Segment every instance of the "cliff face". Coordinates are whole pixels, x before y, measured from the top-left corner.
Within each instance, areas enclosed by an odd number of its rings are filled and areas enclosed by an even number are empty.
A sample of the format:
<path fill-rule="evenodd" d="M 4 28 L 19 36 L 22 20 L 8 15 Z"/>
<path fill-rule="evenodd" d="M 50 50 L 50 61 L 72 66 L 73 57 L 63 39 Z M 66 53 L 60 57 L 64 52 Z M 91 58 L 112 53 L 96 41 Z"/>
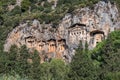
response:
<path fill-rule="evenodd" d="M 85 43 L 87 42 L 89 46 L 89 49 L 93 49 L 97 44 L 98 43 L 107 38 L 108 34 L 116 29 L 120 29 L 119 25 L 120 23 L 119 19 L 118 10 L 115 4 L 114 5 L 109 2 L 107 3 L 100 1 L 100 2 L 94 5 L 94 9 L 92 8 L 87 7 L 79 9 L 76 9 L 71 15 L 70 13 L 66 14 L 64 18 L 61 21 L 57 28 L 53 28 L 52 25 L 53 24 L 39 24 L 41 23 L 37 20 L 36 19 L 32 21 L 27 21 L 24 23 L 20 23 L 20 25 L 18 26 L 9 34 L 8 35 L 6 42 L 4 46 L 4 51 L 9 51 L 10 47 L 15 44 L 16 45 L 19 47 L 23 45 L 25 45 L 30 49 L 35 49 L 38 51 L 41 58 L 41 62 L 47 61 L 51 58 L 57 58 L 62 59 L 66 62 L 70 62 L 74 54 L 76 48 L 77 48 L 81 39 L 84 48 Z"/>

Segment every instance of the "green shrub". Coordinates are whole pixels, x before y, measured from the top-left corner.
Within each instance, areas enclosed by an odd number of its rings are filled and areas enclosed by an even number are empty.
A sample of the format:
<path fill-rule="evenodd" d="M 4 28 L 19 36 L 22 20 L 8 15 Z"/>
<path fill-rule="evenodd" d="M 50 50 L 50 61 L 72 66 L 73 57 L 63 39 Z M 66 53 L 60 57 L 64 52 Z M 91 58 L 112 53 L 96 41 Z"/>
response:
<path fill-rule="evenodd" d="M 17 6 L 9 13 L 12 15 L 21 14 L 21 8 L 18 6 Z"/>
<path fill-rule="evenodd" d="M 31 4 L 32 3 L 28 0 L 23 0 L 21 4 L 21 8 L 23 12 L 27 11 L 29 8 Z"/>

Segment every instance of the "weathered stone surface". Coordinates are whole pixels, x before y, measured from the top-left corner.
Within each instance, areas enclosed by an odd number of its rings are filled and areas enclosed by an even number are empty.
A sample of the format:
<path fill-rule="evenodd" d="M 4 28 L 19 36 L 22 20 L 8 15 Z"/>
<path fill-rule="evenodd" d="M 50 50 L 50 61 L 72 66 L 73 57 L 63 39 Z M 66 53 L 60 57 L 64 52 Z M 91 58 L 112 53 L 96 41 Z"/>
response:
<path fill-rule="evenodd" d="M 8 34 L 8 37 L 4 46 L 4 51 L 9 51 L 10 47 L 15 44 L 16 45 L 19 47 L 26 44 L 27 48 L 34 49 L 35 49 L 40 53 L 41 61 L 41 62 L 48 61 L 49 61 L 50 58 L 57 58 L 62 59 L 66 62 L 70 62 L 72 58 L 75 53 L 75 48 L 77 48 L 81 39 L 84 48 L 85 42 L 87 42 L 89 46 L 89 49 L 93 49 L 97 44 L 98 43 L 107 38 L 108 34 L 116 29 L 120 29 L 120 24 L 118 12 L 116 5 L 112 5 L 110 2 L 106 3 L 102 1 L 100 1 L 100 2 L 94 5 L 94 9 L 89 9 L 91 8 L 87 7 L 75 10 L 73 14 L 68 13 L 65 16 L 61 21 L 57 28 L 52 28 L 52 24 L 39 24 L 41 23 L 37 20 L 30 21 L 23 24 L 21 24 L 12 31 L 12 32 Z M 29 22 L 32 22 L 32 25 L 29 25 Z"/>
<path fill-rule="evenodd" d="M 16 4 L 12 5 L 8 5 L 8 10 L 11 11 L 17 6 L 20 6 L 21 8 L 21 4 L 22 0 L 16 0 Z"/>
<path fill-rule="evenodd" d="M 24 0 L 16 0 L 16 4 L 17 6 L 21 6 L 21 2 Z"/>

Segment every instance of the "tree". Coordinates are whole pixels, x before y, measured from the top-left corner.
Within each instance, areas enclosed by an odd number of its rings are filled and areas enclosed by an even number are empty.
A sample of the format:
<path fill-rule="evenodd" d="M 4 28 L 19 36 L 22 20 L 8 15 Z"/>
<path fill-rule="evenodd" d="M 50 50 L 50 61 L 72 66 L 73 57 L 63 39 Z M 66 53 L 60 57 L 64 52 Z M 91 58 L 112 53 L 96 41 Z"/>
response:
<path fill-rule="evenodd" d="M 103 47 L 99 49 L 95 52 L 93 52 L 93 56 L 92 54 L 93 59 L 98 60 L 96 61 L 100 62 L 100 66 L 101 70 L 99 73 L 100 73 L 100 79 L 105 80 L 111 80 L 113 79 L 109 76 L 112 75 L 113 77 L 115 76 L 114 73 L 117 74 L 119 74 L 120 70 L 120 38 L 119 34 L 120 36 L 120 31 L 114 31 L 116 32 L 112 32 L 108 37 L 108 39 L 103 43 L 105 44 L 101 46 Z"/>
<path fill-rule="evenodd" d="M 23 12 L 27 11 L 29 8 L 31 4 L 32 3 L 28 0 L 23 0 L 21 4 L 21 8 Z"/>
<path fill-rule="evenodd" d="M 50 73 L 52 76 L 52 78 L 50 79 L 57 80 L 66 80 L 67 75 L 69 71 L 69 67 L 66 65 L 65 64 L 63 61 L 57 59 L 53 59 L 50 63 Z"/>
<path fill-rule="evenodd" d="M 39 72 L 40 70 L 39 74 L 40 72 L 39 77 L 41 77 L 37 80 L 66 80 L 68 72 L 69 72 L 69 67 L 67 67 L 63 61 L 55 59 L 53 59 L 53 61 L 52 59 L 50 63 L 45 62 L 47 63 L 40 64 L 39 68 L 40 68 Z"/>
<path fill-rule="evenodd" d="M 71 80 L 95 80 L 99 77 L 97 77 L 98 75 L 97 74 L 97 70 L 92 61 L 88 56 L 85 52 L 84 54 L 84 49 L 82 48 L 82 44 L 76 51 L 75 56 L 74 55 L 73 60 L 70 65 L 71 69 L 69 75 L 68 75 L 70 79 Z"/>
<path fill-rule="evenodd" d="M 11 12 L 10 14 L 12 15 L 21 14 L 21 8 L 18 6 L 16 6 Z"/>
<path fill-rule="evenodd" d="M 18 49 L 15 45 L 13 46 L 12 46 L 9 53 L 1 53 L 2 58 L 1 56 L 0 60 L 0 64 L 1 62 L 0 67 L 2 70 L 0 70 L 0 71 L 4 71 L 1 73 L 6 74 L 14 74 L 14 72 L 16 61 L 17 49 Z"/>
<path fill-rule="evenodd" d="M 35 49 L 34 53 L 30 53 L 30 55 L 29 59 L 33 60 L 32 61 L 29 68 L 29 73 L 27 73 L 27 76 L 30 78 L 28 79 L 35 80 L 40 80 L 40 77 L 42 77 L 38 74 L 41 74 L 40 67 L 41 69 L 40 64 L 40 58 L 39 54 Z"/>
<path fill-rule="evenodd" d="M 4 25 L 3 24 L 4 20 L 3 22 L 3 17 L 0 16 L 0 25 Z"/>
<path fill-rule="evenodd" d="M 28 57 L 29 58 L 28 48 L 27 50 L 26 46 L 22 46 L 19 51 L 17 57 L 16 69 L 15 67 L 16 71 L 15 69 L 16 73 L 17 73 L 22 76 L 24 77 L 28 74 L 29 70 L 29 66 L 30 66 L 28 62 L 27 61 Z"/>

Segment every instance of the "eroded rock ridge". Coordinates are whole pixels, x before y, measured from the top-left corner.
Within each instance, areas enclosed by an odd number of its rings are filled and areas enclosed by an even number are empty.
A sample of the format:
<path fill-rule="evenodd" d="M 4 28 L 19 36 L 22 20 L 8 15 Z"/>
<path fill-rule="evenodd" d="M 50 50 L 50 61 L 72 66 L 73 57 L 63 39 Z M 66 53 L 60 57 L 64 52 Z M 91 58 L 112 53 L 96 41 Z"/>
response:
<path fill-rule="evenodd" d="M 98 43 L 107 38 L 108 34 L 116 29 L 120 29 L 119 26 L 120 26 L 119 15 L 118 10 L 115 4 L 111 4 L 110 2 L 106 3 L 102 1 L 100 1 L 100 2 L 94 5 L 94 9 L 90 9 L 89 7 L 82 8 L 80 9 L 76 9 L 72 14 L 70 13 L 66 14 L 64 18 L 61 21 L 59 25 L 55 28 L 52 27 L 52 24 L 40 24 L 40 22 L 39 21 L 35 19 L 32 21 L 26 21 L 26 23 L 20 23 L 20 25 L 15 28 L 11 33 L 9 33 L 5 44 L 4 47 L 4 51 L 9 51 L 10 47 L 15 44 L 16 45 L 19 47 L 23 45 L 25 45 L 30 49 L 35 49 L 38 51 L 41 58 L 41 62 L 48 61 L 52 58 L 57 58 L 62 59 L 66 62 L 70 62 L 72 58 L 75 53 L 75 50 L 78 46 L 81 39 L 84 48 L 84 46 L 87 41 L 89 49 L 93 49 L 97 44 Z M 32 24 L 29 23 L 33 22 L 32 23 Z"/>

